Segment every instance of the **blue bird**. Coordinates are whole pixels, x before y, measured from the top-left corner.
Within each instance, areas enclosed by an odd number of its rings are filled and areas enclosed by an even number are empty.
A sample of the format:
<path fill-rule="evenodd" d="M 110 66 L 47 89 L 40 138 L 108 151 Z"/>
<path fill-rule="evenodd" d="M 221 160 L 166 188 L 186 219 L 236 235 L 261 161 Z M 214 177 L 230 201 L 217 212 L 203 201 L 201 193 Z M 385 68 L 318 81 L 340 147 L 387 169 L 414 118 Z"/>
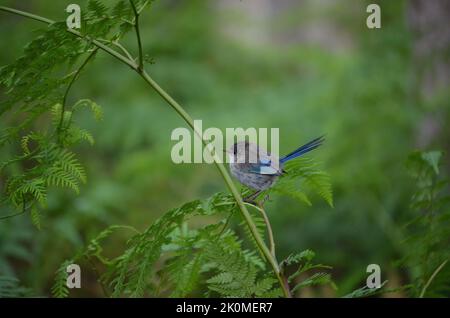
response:
<path fill-rule="evenodd" d="M 273 185 L 280 175 L 286 172 L 283 169 L 285 163 L 291 160 L 299 157 L 319 147 L 324 142 L 324 137 L 321 136 L 298 148 L 280 159 L 253 143 L 246 141 L 237 142 L 226 151 L 230 158 L 230 168 L 231 174 L 243 184 L 257 191 L 243 199 L 250 203 L 264 190 L 268 189 Z"/>

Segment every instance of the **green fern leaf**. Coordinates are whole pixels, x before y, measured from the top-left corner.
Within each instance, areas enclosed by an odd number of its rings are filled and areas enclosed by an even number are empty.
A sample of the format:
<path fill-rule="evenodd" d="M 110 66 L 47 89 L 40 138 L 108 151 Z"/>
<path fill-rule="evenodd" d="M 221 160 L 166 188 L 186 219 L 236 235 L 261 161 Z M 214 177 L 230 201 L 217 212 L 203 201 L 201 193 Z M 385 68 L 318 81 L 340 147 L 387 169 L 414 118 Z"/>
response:
<path fill-rule="evenodd" d="M 90 109 L 94 115 L 94 118 L 98 121 L 102 120 L 103 116 L 103 111 L 101 106 L 91 100 L 87 99 L 81 99 L 83 100 L 79 100 L 72 108 L 72 111 L 75 112 L 82 108 L 86 107 Z"/>
<path fill-rule="evenodd" d="M 29 288 L 24 287 L 20 286 L 20 283 L 18 279 L 14 277 L 2 275 L 0 275 L 0 298 L 10 298 L 27 297 L 31 297 L 33 293 L 31 289 Z"/>
<path fill-rule="evenodd" d="M 39 230 L 41 230 L 41 216 L 39 211 L 34 205 L 31 209 L 31 219 L 34 226 Z"/>
<path fill-rule="evenodd" d="M 330 206 L 333 206 L 333 199 L 332 188 L 329 175 L 324 172 L 317 169 L 316 165 L 309 158 L 298 158 L 287 163 L 285 169 L 287 173 L 281 177 L 281 178 L 274 186 L 271 190 L 279 193 L 289 195 L 296 199 L 311 206 L 311 202 L 306 192 L 314 192 L 324 199 Z"/>
<path fill-rule="evenodd" d="M 66 270 L 69 265 L 73 263 L 73 261 L 72 260 L 68 260 L 63 263 L 59 267 L 56 272 L 54 285 L 52 286 L 51 291 L 53 296 L 57 298 L 66 298 L 69 294 L 69 290 L 67 286 L 67 280 L 68 274 Z"/>

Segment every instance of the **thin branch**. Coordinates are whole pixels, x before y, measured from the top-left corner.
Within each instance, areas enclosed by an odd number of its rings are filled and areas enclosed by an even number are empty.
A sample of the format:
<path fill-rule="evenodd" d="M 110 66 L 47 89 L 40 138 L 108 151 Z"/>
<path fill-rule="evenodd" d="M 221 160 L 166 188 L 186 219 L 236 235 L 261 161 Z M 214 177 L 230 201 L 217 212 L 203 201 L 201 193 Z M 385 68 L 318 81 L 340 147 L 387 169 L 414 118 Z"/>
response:
<path fill-rule="evenodd" d="M 234 213 L 234 210 L 232 210 L 227 218 L 223 227 L 220 232 L 219 231 L 218 237 L 221 237 L 222 235 L 225 231 L 229 224 L 232 217 Z"/>
<path fill-rule="evenodd" d="M 141 73 L 143 70 L 143 56 L 142 43 L 140 34 L 139 21 L 139 13 L 135 5 L 133 0 L 129 0 L 132 7 L 135 18 L 134 24 L 133 24 L 135 29 L 138 45 L 139 54 L 138 63 L 139 61 L 138 68 Z"/>
<path fill-rule="evenodd" d="M 88 63 L 95 55 L 97 52 L 99 48 L 97 46 L 88 56 L 76 71 L 68 85 L 64 94 L 62 101 L 62 106 L 60 119 L 57 130 L 59 134 L 61 132 L 63 123 L 67 100 L 68 94 L 71 88 L 83 69 Z"/>
<path fill-rule="evenodd" d="M 267 215 L 263 206 L 261 202 L 257 202 L 257 210 L 262 214 L 264 221 L 265 222 L 268 234 L 269 244 L 270 250 L 274 258 L 275 256 L 276 258 L 275 249 L 275 245 L 273 233 L 271 225 Z"/>
<path fill-rule="evenodd" d="M 105 296 L 106 297 L 110 297 L 110 295 L 106 287 L 101 279 L 101 276 L 93 260 L 88 256 L 87 255 L 87 259 L 91 266 L 95 274 L 98 278 L 97 281 L 99 284 Z"/>
<path fill-rule="evenodd" d="M 138 14 L 140 15 L 141 13 L 149 3 L 149 0 L 146 0 L 143 4 L 140 9 L 137 10 Z"/>
<path fill-rule="evenodd" d="M 442 269 L 447 263 L 448 261 L 448 259 L 446 260 L 437 267 L 439 268 L 436 269 L 428 280 L 426 284 L 423 288 L 420 294 L 419 298 L 423 298 L 425 294 L 425 293 L 429 286 L 436 276 Z"/>
<path fill-rule="evenodd" d="M 37 149 L 34 149 L 34 150 L 13 159 L 11 159 L 3 163 L 0 167 L 0 171 L 9 165 L 16 162 L 21 161 L 25 159 L 27 159 L 31 157 L 37 153 Z"/>
<path fill-rule="evenodd" d="M 24 197 L 23 198 L 23 207 L 21 211 L 16 213 L 0 217 L 0 220 L 2 220 L 14 217 L 26 213 L 28 209 L 33 205 L 31 203 L 27 208 L 26 203 L 26 201 Z"/>
<path fill-rule="evenodd" d="M 32 14 L 24 11 L 18 10 L 11 8 L 3 6 L 0 6 L 0 10 L 3 11 L 4 11 L 18 15 L 32 19 L 37 21 L 42 22 L 49 24 L 51 24 L 55 23 L 55 21 L 48 19 L 44 17 Z"/>
<path fill-rule="evenodd" d="M 90 42 L 104 51 L 122 62 L 134 70 L 137 70 L 137 66 L 138 67 L 134 61 L 129 59 L 121 54 L 105 45 L 98 40 L 97 39 L 93 39 L 88 36 L 82 34 L 74 29 L 66 29 L 66 31 L 88 42 Z M 48 24 L 53 24 L 57 22 L 40 16 L 39 16 L 22 11 L 3 6 L 0 6 L 0 11 L 3 11 L 15 14 L 21 16 L 33 19 L 34 20 Z"/>
<path fill-rule="evenodd" d="M 2 216 L 1 215 L 0 220 L 2 220 L 10 218 L 21 215 L 27 212 L 25 211 L 27 210 L 22 210 L 22 211 L 12 214 L 4 216 Z"/>
<path fill-rule="evenodd" d="M 276 276 L 285 297 L 291 297 L 289 289 L 286 285 L 277 262 L 259 234 L 255 225 L 242 199 L 229 174 L 216 153 L 212 153 L 213 160 L 228 188 L 236 201 L 239 208 L 260 250 L 272 268 L 275 275 Z M 202 134 L 195 128 L 193 120 L 187 112 L 147 74 L 143 69 L 141 72 L 137 64 L 133 61 L 105 45 L 98 40 L 87 37 L 75 30 L 67 28 L 67 32 L 92 43 L 136 71 L 167 103 L 175 110 L 194 131 L 200 137 L 204 144 L 208 143 L 202 138 Z M 54 21 L 24 12 L 6 7 L 0 5 L 0 11 L 4 11 L 29 18 L 49 24 L 55 23 Z"/>
<path fill-rule="evenodd" d="M 99 41 L 100 41 L 111 44 L 119 48 L 130 60 L 134 60 L 134 59 L 125 47 L 123 47 L 117 40 L 111 41 L 113 40 L 107 40 L 99 39 Z"/>

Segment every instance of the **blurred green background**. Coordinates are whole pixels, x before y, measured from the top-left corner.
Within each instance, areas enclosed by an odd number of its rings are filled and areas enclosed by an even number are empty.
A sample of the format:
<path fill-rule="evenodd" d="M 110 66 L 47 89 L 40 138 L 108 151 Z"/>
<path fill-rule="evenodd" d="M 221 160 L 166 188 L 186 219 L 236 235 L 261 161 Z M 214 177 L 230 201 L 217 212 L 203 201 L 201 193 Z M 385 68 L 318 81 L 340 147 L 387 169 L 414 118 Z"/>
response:
<path fill-rule="evenodd" d="M 366 7 L 371 1 L 349 0 L 332 1 L 294 0 L 191 1 L 159 0 L 141 16 L 144 51 L 156 61 L 146 68 L 151 76 L 197 119 L 203 119 L 203 127 L 280 127 L 280 152 L 285 153 L 322 134 L 326 133 L 327 143 L 312 155 L 331 176 L 334 191 L 335 209 L 315 197 L 312 208 L 286 197 L 272 196 L 267 208 L 272 224 L 280 260 L 291 252 L 309 248 L 315 251 L 319 262 L 333 266 L 333 276 L 339 288 L 313 290 L 312 296 L 341 296 L 365 284 L 367 264 L 375 263 L 382 267 L 382 280 L 389 280 L 388 286 L 397 287 L 408 282 L 408 274 L 394 264 L 404 254 L 400 228 L 412 217 L 409 202 L 414 185 L 405 168 L 405 160 L 413 149 L 446 149 L 450 148 L 449 68 L 449 31 L 450 11 L 445 1 L 376 1 L 382 8 L 382 29 L 371 30 L 366 27 Z M 166 103 L 133 73 L 102 52 L 74 86 L 69 99 L 91 98 L 104 108 L 104 120 L 98 124 L 88 115 L 80 120 L 81 126 L 93 132 L 96 142 L 94 146 L 85 145 L 76 150 L 88 171 L 88 181 L 78 196 L 68 190 L 49 193 L 49 204 L 41 232 L 34 228 L 26 215 L 0 221 L 0 272 L 18 277 L 23 285 L 31 287 L 40 295 L 48 295 L 57 267 L 109 224 L 129 224 L 143 230 L 164 212 L 189 200 L 206 197 L 226 187 L 213 165 L 203 164 L 174 165 L 170 157 L 172 129 L 185 125 Z M 0 12 L 0 64 L 5 65 L 15 60 L 42 24 Z M 0 1 L 1 5 L 15 7 L 57 20 L 65 20 L 65 6 L 78 1 L 27 0 L 23 1 Z M 102 292 L 89 268 L 83 275 L 83 288 L 73 295 L 100 297 Z M 107 242 L 107 252 L 118 255 L 127 237 L 118 234 Z M 131 33 L 123 40 L 127 46 L 135 49 L 135 35 Z M 4 216 L 12 212 L 2 207 L 0 211 Z"/>

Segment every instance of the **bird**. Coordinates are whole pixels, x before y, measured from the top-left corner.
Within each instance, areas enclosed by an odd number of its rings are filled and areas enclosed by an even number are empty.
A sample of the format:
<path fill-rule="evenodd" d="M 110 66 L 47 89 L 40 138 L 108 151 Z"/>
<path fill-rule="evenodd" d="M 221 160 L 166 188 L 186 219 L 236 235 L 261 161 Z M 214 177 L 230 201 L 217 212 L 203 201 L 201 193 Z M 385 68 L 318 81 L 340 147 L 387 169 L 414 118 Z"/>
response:
<path fill-rule="evenodd" d="M 234 144 L 225 152 L 229 155 L 230 160 L 229 165 L 231 174 L 242 184 L 256 191 L 243 199 L 247 202 L 254 202 L 254 199 L 263 191 L 273 186 L 279 177 L 286 172 L 283 168 L 286 162 L 299 157 L 319 147 L 324 141 L 324 135 L 310 141 L 284 156 L 280 158 L 270 153 L 256 144 L 248 141 L 241 141 Z"/>

